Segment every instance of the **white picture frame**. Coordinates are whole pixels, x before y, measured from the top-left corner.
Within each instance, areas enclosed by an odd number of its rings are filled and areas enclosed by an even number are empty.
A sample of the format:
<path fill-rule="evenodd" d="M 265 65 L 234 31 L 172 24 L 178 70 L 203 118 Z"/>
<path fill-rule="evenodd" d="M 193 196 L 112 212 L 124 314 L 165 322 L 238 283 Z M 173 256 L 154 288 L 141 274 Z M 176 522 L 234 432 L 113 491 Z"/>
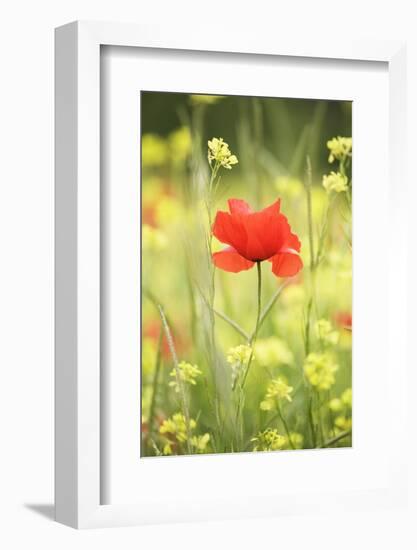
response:
<path fill-rule="evenodd" d="M 388 64 L 389 78 L 389 125 L 390 189 L 395 200 L 391 206 L 392 242 L 397 254 L 397 268 L 401 278 L 406 276 L 406 230 L 405 223 L 406 197 L 401 191 L 404 184 L 405 119 L 405 43 L 378 41 L 342 42 L 330 45 L 324 41 L 283 41 L 260 34 L 248 38 L 247 34 L 236 31 L 218 36 L 214 42 L 210 30 L 199 29 L 185 37 L 168 28 L 161 29 L 124 24 L 75 22 L 56 29 L 56 345 L 56 521 L 78 528 L 128 525 L 161 521 L 161 514 L 157 515 L 151 505 L 147 511 L 133 504 L 101 505 L 100 444 L 101 421 L 100 383 L 100 49 L 102 45 L 294 57 L 365 61 L 380 61 Z M 167 499 L 163 517 L 167 521 L 228 518 L 307 511 L 312 505 L 316 509 L 325 509 L 335 503 L 335 496 L 297 493 L 283 502 L 253 507 L 213 500 L 187 519 L 175 502 Z M 356 494 L 340 493 L 337 498 L 343 507 L 372 506 L 378 502 L 387 506 L 397 505 L 405 499 L 406 484 L 402 424 L 406 406 L 401 406 L 397 412 L 396 450 L 389 456 L 390 474 L 385 490 L 360 491 Z M 399 351 L 395 374 L 397 396 L 405 393 L 407 361 L 404 342 L 398 342 Z M 390 299 L 389 312 L 406 334 L 405 294 L 401 293 L 395 300 Z"/>

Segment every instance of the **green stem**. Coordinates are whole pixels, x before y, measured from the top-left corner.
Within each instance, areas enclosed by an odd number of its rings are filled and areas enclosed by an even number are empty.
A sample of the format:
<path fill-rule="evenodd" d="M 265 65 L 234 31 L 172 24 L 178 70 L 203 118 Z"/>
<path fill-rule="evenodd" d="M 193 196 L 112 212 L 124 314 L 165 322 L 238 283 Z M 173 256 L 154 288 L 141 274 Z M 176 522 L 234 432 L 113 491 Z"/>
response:
<path fill-rule="evenodd" d="M 288 426 L 288 425 L 283 414 L 278 400 L 275 402 L 277 403 L 277 407 L 278 413 L 284 427 L 289 443 L 292 449 L 294 450 L 295 448 L 291 438 L 290 433 Z"/>
<path fill-rule="evenodd" d="M 260 320 L 261 312 L 261 304 L 262 282 L 261 261 L 256 262 L 257 268 L 257 314 L 254 332 L 252 337 L 249 343 L 251 346 L 251 351 L 246 368 L 243 374 L 242 381 L 241 383 L 236 385 L 239 389 L 239 393 L 236 411 L 235 424 L 237 426 L 239 426 L 239 420 L 241 416 L 243 407 L 242 406 L 242 401 L 243 391 L 248 374 L 254 355 L 254 347 L 256 343 Z"/>
<path fill-rule="evenodd" d="M 325 448 L 330 446 L 334 444 L 348 436 L 352 434 L 352 430 L 347 430 L 328 440 L 321 445 L 316 448 Z"/>
<path fill-rule="evenodd" d="M 210 164 L 211 173 L 207 191 L 206 205 L 208 220 L 207 247 L 207 256 L 209 276 L 209 293 L 208 300 L 205 300 L 207 305 L 210 322 L 209 335 L 209 355 L 212 371 L 215 394 L 215 417 L 218 429 L 220 430 L 221 423 L 220 418 L 219 386 L 218 373 L 218 361 L 216 349 L 215 332 L 214 302 L 215 300 L 215 272 L 212 260 L 212 246 L 213 236 L 212 229 L 213 221 L 212 216 L 213 194 L 213 188 L 220 166 L 217 160 L 213 167 Z"/>
<path fill-rule="evenodd" d="M 265 307 L 261 313 L 257 329 L 258 330 L 260 329 L 267 316 L 277 301 L 282 292 L 291 280 L 287 280 L 277 289 Z M 249 339 L 250 343 L 254 339 L 255 331 L 253 331 Z"/>
<path fill-rule="evenodd" d="M 213 308 L 213 311 L 216 315 L 227 323 L 248 342 L 250 341 L 250 337 L 243 328 L 240 327 L 235 321 L 231 319 L 225 314 Z"/>
<path fill-rule="evenodd" d="M 310 393 L 309 400 L 308 413 L 308 417 L 310 425 L 312 441 L 312 447 L 315 448 L 317 444 L 316 432 L 314 423 L 313 410 L 313 402 L 312 404 L 313 398 L 312 393 Z"/>
<path fill-rule="evenodd" d="M 261 302 L 262 286 L 262 282 L 261 261 L 256 262 L 257 268 L 257 315 L 256 319 L 255 328 L 249 343 L 250 343 L 251 347 L 251 352 L 245 372 L 243 378 L 241 386 L 243 390 L 248 374 L 249 370 L 253 360 L 254 354 L 254 349 L 256 342 L 260 323 L 261 311 Z"/>
<path fill-rule="evenodd" d="M 149 411 L 149 434 L 152 434 L 153 430 L 154 419 L 156 400 L 157 389 L 160 370 L 161 362 L 161 354 L 163 334 L 164 330 L 162 324 L 161 326 L 157 348 L 157 353 L 155 361 L 154 375 L 153 379 L 152 388 L 152 396 Z"/>

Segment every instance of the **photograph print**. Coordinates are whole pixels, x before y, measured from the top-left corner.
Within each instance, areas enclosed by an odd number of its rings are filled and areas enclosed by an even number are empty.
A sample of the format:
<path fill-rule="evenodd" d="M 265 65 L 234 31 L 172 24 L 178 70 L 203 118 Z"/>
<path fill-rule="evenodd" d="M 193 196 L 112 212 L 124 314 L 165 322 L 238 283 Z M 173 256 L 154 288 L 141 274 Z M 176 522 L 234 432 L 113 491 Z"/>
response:
<path fill-rule="evenodd" d="M 141 217 L 138 221 L 141 233 L 141 356 L 141 453 L 141 457 L 167 457 L 187 455 L 341 448 L 352 444 L 352 102 L 342 101 L 266 97 L 222 96 L 145 91 L 141 93 L 141 146 L 138 154 L 141 170 Z"/>

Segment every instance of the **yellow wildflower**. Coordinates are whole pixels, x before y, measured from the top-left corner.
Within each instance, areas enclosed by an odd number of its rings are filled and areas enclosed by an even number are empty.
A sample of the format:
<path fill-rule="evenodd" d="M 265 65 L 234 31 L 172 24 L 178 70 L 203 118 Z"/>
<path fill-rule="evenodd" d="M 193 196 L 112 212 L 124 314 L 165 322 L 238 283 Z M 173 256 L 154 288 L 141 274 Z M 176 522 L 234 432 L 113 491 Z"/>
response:
<path fill-rule="evenodd" d="M 227 356 L 227 362 L 230 364 L 238 363 L 243 364 L 247 363 L 249 359 L 252 352 L 252 348 L 247 345 L 240 345 L 229 349 Z"/>
<path fill-rule="evenodd" d="M 335 420 L 335 425 L 339 430 L 346 431 L 351 429 L 352 427 L 352 419 L 342 415 L 339 415 Z"/>
<path fill-rule="evenodd" d="M 337 193 L 344 192 L 348 190 L 348 180 L 346 176 L 338 172 L 331 171 L 330 174 L 323 176 L 322 184 L 327 193 L 335 192 Z"/>
<path fill-rule="evenodd" d="M 175 413 L 172 417 L 165 420 L 163 422 L 159 429 L 161 435 L 169 434 L 173 436 L 180 442 L 185 442 L 187 438 L 186 419 L 182 413 Z M 191 431 L 196 428 L 196 423 L 194 419 L 190 419 L 189 427 Z"/>
<path fill-rule="evenodd" d="M 202 453 L 206 451 L 207 450 L 207 446 L 210 440 L 210 435 L 209 433 L 205 433 L 204 435 L 193 436 L 191 439 L 191 444 L 197 453 Z"/>
<path fill-rule="evenodd" d="M 253 451 L 273 451 L 282 449 L 286 443 L 286 437 L 278 433 L 276 429 L 269 428 L 264 431 L 258 433 L 256 437 L 252 438 L 251 440 L 254 444 Z"/>
<path fill-rule="evenodd" d="M 352 408 L 352 388 L 348 388 L 342 393 L 341 398 L 341 399 L 344 405 L 350 408 Z"/>
<path fill-rule="evenodd" d="M 213 137 L 212 140 L 208 140 L 208 160 L 211 166 L 213 161 L 217 164 L 225 168 L 230 170 L 232 166 L 238 163 L 237 157 L 230 152 L 229 145 L 221 138 L 217 138 Z"/>
<path fill-rule="evenodd" d="M 330 152 L 328 159 L 329 163 L 333 163 L 335 159 L 339 160 L 343 160 L 351 156 L 352 152 L 352 137 L 342 137 L 338 136 L 333 138 L 327 142 L 327 147 Z"/>
<path fill-rule="evenodd" d="M 329 409 L 333 412 L 340 412 L 343 408 L 343 404 L 340 398 L 334 398 L 330 400 L 328 404 Z"/>
<path fill-rule="evenodd" d="M 315 352 L 309 354 L 305 360 L 304 367 L 304 372 L 310 384 L 320 390 L 328 390 L 335 382 L 335 373 L 339 368 L 337 364 L 335 364 L 331 356 L 326 353 L 313 353 Z"/>
<path fill-rule="evenodd" d="M 164 446 L 162 451 L 164 455 L 172 455 L 172 443 L 168 441 Z"/>
<path fill-rule="evenodd" d="M 197 365 L 193 365 L 184 361 L 181 361 L 178 366 L 178 372 L 180 380 L 178 378 L 177 371 L 175 368 L 170 372 L 170 376 L 175 378 L 175 380 L 169 382 L 169 387 L 174 387 L 176 392 L 180 392 L 180 381 L 184 383 L 192 385 L 196 385 L 196 379 L 202 372 Z"/>
<path fill-rule="evenodd" d="M 267 392 L 264 400 L 261 402 L 260 407 L 261 409 L 266 411 L 271 410 L 275 407 L 276 399 L 281 400 L 285 399 L 290 402 L 292 401 L 291 395 L 290 395 L 293 391 L 293 387 L 289 386 L 286 381 L 284 377 L 279 377 L 271 381 L 267 388 Z"/>
<path fill-rule="evenodd" d="M 240 345 L 229 349 L 226 359 L 231 366 L 232 372 L 232 386 L 233 386 L 241 371 L 244 366 L 248 363 L 252 353 L 252 348 L 247 345 Z"/>
<path fill-rule="evenodd" d="M 317 338 L 326 344 L 331 345 L 336 345 L 339 340 L 339 332 L 333 329 L 331 322 L 325 319 L 320 319 L 316 322 L 315 329 Z"/>
<path fill-rule="evenodd" d="M 339 398 L 334 398 L 329 401 L 328 406 L 331 411 L 336 412 L 346 411 L 352 408 L 352 388 L 348 388 L 343 391 Z"/>

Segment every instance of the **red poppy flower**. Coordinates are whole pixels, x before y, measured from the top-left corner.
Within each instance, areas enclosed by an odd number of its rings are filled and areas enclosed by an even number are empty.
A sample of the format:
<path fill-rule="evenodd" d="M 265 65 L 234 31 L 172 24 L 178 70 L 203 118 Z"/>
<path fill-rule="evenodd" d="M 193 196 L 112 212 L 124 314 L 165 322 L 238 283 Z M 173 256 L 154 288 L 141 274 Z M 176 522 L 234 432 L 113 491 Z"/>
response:
<path fill-rule="evenodd" d="M 214 264 L 219 268 L 234 273 L 252 268 L 256 262 L 267 260 L 272 262 L 272 272 L 279 277 L 288 277 L 296 275 L 302 268 L 303 264 L 299 254 L 301 245 L 297 236 L 292 232 L 286 217 L 280 213 L 280 200 L 258 212 L 252 212 L 251 208 L 245 201 L 230 198 L 228 202 L 230 213 L 221 211 L 217 212 L 213 227 L 213 234 L 220 242 L 230 245 L 223 250 L 212 254 Z"/>
<path fill-rule="evenodd" d="M 347 330 L 352 330 L 352 314 L 349 312 L 337 312 L 334 317 L 336 323 L 343 328 Z"/>
<path fill-rule="evenodd" d="M 189 350 L 190 346 L 190 342 L 186 335 L 185 329 L 180 332 L 172 329 L 172 336 L 176 350 L 180 355 L 185 352 Z M 142 331 L 142 338 L 150 338 L 156 342 L 159 338 L 161 327 L 160 321 L 156 320 L 152 320 L 143 325 Z M 167 358 L 171 358 L 171 354 L 169 346 L 164 334 L 163 336 L 162 343 L 162 353 L 163 357 Z"/>

